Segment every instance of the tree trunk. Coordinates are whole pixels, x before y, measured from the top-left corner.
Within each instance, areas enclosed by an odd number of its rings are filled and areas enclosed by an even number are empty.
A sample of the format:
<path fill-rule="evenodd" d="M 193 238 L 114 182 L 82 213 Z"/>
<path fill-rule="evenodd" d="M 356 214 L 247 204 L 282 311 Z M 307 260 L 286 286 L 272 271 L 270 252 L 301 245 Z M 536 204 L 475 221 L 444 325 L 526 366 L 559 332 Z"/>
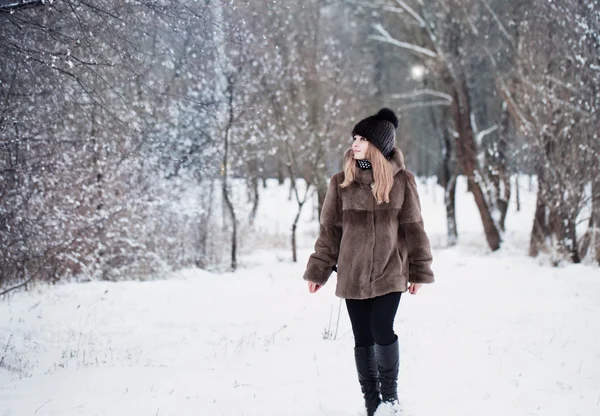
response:
<path fill-rule="evenodd" d="M 491 215 L 482 189 L 474 176 L 469 176 L 468 181 L 471 185 L 472 192 L 481 217 L 487 241 L 491 250 L 494 251 L 499 249 L 501 240 L 498 229 Z"/>
<path fill-rule="evenodd" d="M 505 229 L 505 223 L 507 215 L 510 202 L 511 193 L 511 189 L 510 176 L 509 172 L 505 169 L 501 174 L 500 181 L 501 179 L 501 188 L 499 191 L 501 196 L 498 198 L 497 203 L 500 214 L 499 224 L 500 228 L 504 233 Z"/>
<path fill-rule="evenodd" d="M 94 104 L 91 117 L 91 126 L 90 135 L 94 152 L 92 158 L 94 166 L 95 178 L 96 195 L 97 199 L 95 205 L 97 213 L 101 211 L 103 207 L 103 176 L 101 164 L 101 147 L 97 140 L 97 126 L 96 115 L 98 106 Z"/>
<path fill-rule="evenodd" d="M 572 262 L 576 264 L 581 262 L 581 257 L 579 252 L 579 248 L 577 239 L 576 224 L 576 218 L 570 217 L 566 223 L 565 231 L 563 236 L 562 243 L 563 247 L 568 251 Z"/>
<path fill-rule="evenodd" d="M 251 180 L 251 185 L 253 193 L 253 203 L 251 211 L 249 217 L 249 223 L 251 226 L 254 225 L 254 221 L 255 221 L 259 204 L 259 178 L 255 176 Z"/>
<path fill-rule="evenodd" d="M 303 207 L 307 199 L 311 183 L 307 182 L 305 192 L 303 197 L 301 200 L 296 181 L 296 175 L 294 163 L 290 148 L 288 146 L 288 152 L 290 159 L 289 168 L 289 172 L 291 184 L 290 189 L 293 189 L 296 201 L 298 205 L 298 211 L 294 219 L 292 226 L 292 234 L 291 238 L 292 246 L 292 254 L 293 262 L 297 262 L 297 251 L 296 234 L 297 226 L 301 213 Z"/>
<path fill-rule="evenodd" d="M 446 210 L 447 224 L 448 246 L 453 246 L 457 244 L 458 239 L 455 202 L 456 188 L 456 184 L 458 176 L 455 154 L 452 145 L 452 134 L 448 128 L 438 128 L 439 135 L 443 158 L 442 159 L 442 164 L 438 182 L 444 189 L 444 199 Z M 436 126 L 438 126 L 432 110 L 430 112 L 432 123 Z M 447 120 L 448 116 L 446 108 L 442 112 L 442 120 Z"/>
<path fill-rule="evenodd" d="M 519 174 L 517 171 L 515 178 L 515 188 L 516 204 L 516 208 L 517 212 L 519 212 L 521 207 L 520 200 L 520 193 L 519 178 Z"/>
<path fill-rule="evenodd" d="M 497 206 L 500 213 L 499 225 L 501 230 L 505 232 L 505 222 L 510 202 L 511 192 L 510 170 L 507 165 L 508 164 L 507 155 L 509 147 L 508 141 L 510 137 L 510 115 L 507 104 L 505 102 L 503 105 L 500 127 L 498 147 L 497 152 L 497 156 L 493 158 L 495 162 L 494 167 L 499 178 L 496 199 Z"/>
<path fill-rule="evenodd" d="M 252 226 L 255 220 L 259 203 L 259 180 L 260 182 L 259 173 L 258 160 L 255 158 L 251 158 L 247 164 L 247 176 L 246 180 L 247 184 L 247 188 L 248 202 L 252 202 L 252 207 L 248 218 L 250 227 Z"/>
<path fill-rule="evenodd" d="M 227 93 L 229 116 L 225 130 L 224 137 L 223 175 L 222 187 L 223 199 L 225 203 L 232 221 L 231 254 L 231 270 L 234 271 L 237 269 L 237 220 L 233 204 L 230 198 L 228 186 L 228 166 L 229 142 L 229 137 L 234 118 L 233 99 L 233 83 L 229 82 L 226 93 Z"/>
<path fill-rule="evenodd" d="M 234 272 L 237 267 L 237 221 L 233 204 L 230 198 L 228 186 L 228 160 L 230 144 L 230 133 L 234 118 L 233 97 L 234 99 L 234 81 L 233 76 L 229 74 L 230 65 L 226 50 L 225 30 L 215 30 L 213 36 L 213 40 L 215 44 L 215 65 L 216 77 L 215 98 L 216 102 L 221 104 L 220 109 L 217 115 L 217 134 L 224 128 L 223 140 L 224 144 L 223 164 L 222 173 L 223 177 L 222 186 L 223 201 L 227 212 L 231 218 L 232 222 L 231 253 L 231 268 Z M 221 27 L 225 27 L 225 20 L 223 14 L 223 7 L 221 2 L 215 0 L 207 1 L 207 6 L 209 6 L 216 26 Z M 225 103 L 227 106 L 225 110 Z"/>
<path fill-rule="evenodd" d="M 198 232 L 199 236 L 198 241 L 198 246 L 196 250 L 194 250 L 196 253 L 195 265 L 199 268 L 204 268 L 210 261 L 210 257 L 214 250 L 214 239 L 210 239 L 209 236 L 210 232 L 208 223 L 209 225 L 212 219 L 212 215 L 214 195 L 214 180 L 211 180 L 210 184 L 208 187 L 208 194 L 202 194 L 202 205 L 204 209 L 200 215 L 199 228 Z"/>
<path fill-rule="evenodd" d="M 591 189 L 591 212 L 588 224 L 588 229 L 582 238 L 582 240 L 579 246 L 579 251 L 582 258 L 588 257 L 599 264 L 600 264 L 600 170 L 596 168 L 592 174 Z"/>
<path fill-rule="evenodd" d="M 547 248 L 546 243 L 546 239 L 549 234 L 548 228 L 545 202 L 543 196 L 543 189 L 541 185 L 541 179 L 538 177 L 538 188 L 536 200 L 536 207 L 531 234 L 529 252 L 529 256 L 536 257 L 540 251 Z"/>
<path fill-rule="evenodd" d="M 237 269 L 237 221 L 235 213 L 234 207 L 229 196 L 227 176 L 226 178 L 226 172 L 224 178 L 222 182 L 223 186 L 222 187 L 223 197 L 227 208 L 231 217 L 232 221 L 231 251 L 231 270 L 234 271 Z M 224 160 L 228 157 L 224 156 Z M 227 155 L 227 150 L 225 154 Z"/>
<path fill-rule="evenodd" d="M 278 183 L 280 186 L 284 184 L 285 180 L 285 165 L 282 161 L 281 158 L 280 160 L 279 158 L 277 167 L 278 167 L 277 171 L 277 175 Z"/>
<path fill-rule="evenodd" d="M 452 110 L 458 136 L 456 140 L 456 147 L 458 162 L 463 173 L 467 176 L 469 188 L 472 192 L 481 217 L 487 241 L 489 246 L 492 251 L 500 249 L 501 238 L 498 228 L 492 216 L 489 203 L 486 199 L 484 191 L 482 188 L 483 177 L 478 167 L 476 147 L 470 115 L 470 105 L 466 81 L 463 77 L 454 81 L 452 93 L 453 97 Z"/>
<path fill-rule="evenodd" d="M 553 194 L 554 190 L 550 189 L 550 185 L 543 182 L 546 180 L 541 171 L 538 171 L 538 189 L 534 219 L 531 236 L 529 254 L 534 257 L 538 255 L 540 251 L 549 251 L 552 255 L 552 260 L 554 264 L 568 257 L 573 262 L 578 264 L 581 260 L 576 235 L 575 218 L 567 212 L 564 212 L 567 208 L 568 201 L 555 201 Z"/>
<path fill-rule="evenodd" d="M 597 263 L 600 264 L 600 170 L 597 165 L 595 171 L 593 178 L 592 185 L 592 213 L 590 219 L 590 227 L 592 235 L 592 240 L 591 244 L 593 251 L 594 257 Z"/>
<path fill-rule="evenodd" d="M 457 244 L 458 240 L 455 206 L 456 182 L 459 175 L 453 174 L 449 179 L 445 191 L 445 200 L 447 221 L 448 233 L 448 246 L 453 246 Z"/>
<path fill-rule="evenodd" d="M 303 202 L 298 202 L 298 211 L 294 219 L 292 226 L 292 234 L 291 238 L 292 246 L 292 253 L 293 263 L 297 262 L 297 247 L 296 236 L 297 224 L 299 220 L 303 206 L 305 201 L 301 201 Z"/>

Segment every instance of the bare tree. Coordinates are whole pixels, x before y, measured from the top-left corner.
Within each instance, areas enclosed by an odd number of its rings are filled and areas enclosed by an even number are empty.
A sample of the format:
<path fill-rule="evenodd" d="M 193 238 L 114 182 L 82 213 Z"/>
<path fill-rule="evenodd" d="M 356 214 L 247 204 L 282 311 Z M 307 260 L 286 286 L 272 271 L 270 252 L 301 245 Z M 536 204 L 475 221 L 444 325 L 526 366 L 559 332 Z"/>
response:
<path fill-rule="evenodd" d="M 478 160 L 478 149 L 472 119 L 472 95 L 467 82 L 467 51 L 473 39 L 467 38 L 469 31 L 466 23 L 462 21 L 462 4 L 449 1 L 429 6 L 422 4 L 419 12 L 402 0 L 396 0 L 398 9 L 405 18 L 418 25 L 421 31 L 420 39 L 425 39 L 425 45 L 421 46 L 411 42 L 401 41 L 395 38 L 380 24 L 374 25 L 378 33 L 372 39 L 391 44 L 409 52 L 420 59 L 429 70 L 435 74 L 447 91 L 435 91 L 429 95 L 443 97 L 432 105 L 450 105 L 450 112 L 456 133 L 454 144 L 461 172 L 467 177 L 469 188 L 472 192 L 481 217 L 488 245 L 493 250 L 500 248 L 501 238 L 497 219 L 495 201 L 490 200 L 488 189 L 489 184 Z M 431 10 L 437 7 L 441 10 Z M 452 209 L 449 203 L 447 209 Z"/>
<path fill-rule="evenodd" d="M 538 188 L 536 211 L 531 234 L 530 255 L 537 255 L 541 250 L 550 252 L 554 261 L 558 262 L 567 258 L 576 263 L 582 260 L 577 228 L 583 209 L 596 198 L 593 187 L 598 173 L 592 168 L 598 163 L 597 141 L 598 121 L 593 114 L 598 105 L 598 69 L 586 63 L 596 58 L 600 44 L 598 34 L 600 23 L 596 15 L 588 13 L 590 7 L 594 7 L 592 2 L 577 2 L 565 0 L 550 4 L 534 4 L 534 13 L 520 26 L 521 38 L 518 49 L 518 66 L 512 77 L 512 88 L 505 85 L 501 90 L 512 114 L 522 130 L 535 157 Z M 593 228 L 593 220 L 587 223 Z"/>

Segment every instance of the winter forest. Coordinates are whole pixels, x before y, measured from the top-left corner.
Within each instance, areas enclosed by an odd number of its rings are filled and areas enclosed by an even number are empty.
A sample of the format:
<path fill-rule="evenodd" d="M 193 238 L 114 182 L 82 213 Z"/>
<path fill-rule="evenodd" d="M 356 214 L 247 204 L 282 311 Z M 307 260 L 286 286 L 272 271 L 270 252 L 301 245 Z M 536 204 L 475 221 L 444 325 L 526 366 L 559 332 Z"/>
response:
<path fill-rule="evenodd" d="M 476 397 L 458 414 L 451 411 L 460 381 L 439 396 L 447 415 L 495 415 L 493 407 L 520 415 L 600 415 L 600 351 L 590 339 L 600 309 L 600 4 L 597 0 L 128 0 L 0 0 L 0 415 L 53 414 L 356 415 L 360 408 L 360 390 L 349 370 L 338 392 L 329 377 L 341 371 L 333 357 L 350 353 L 329 340 L 351 341 L 346 318 L 332 294 L 309 298 L 301 276 L 319 229 L 319 217 L 331 176 L 342 169 L 342 153 L 351 146 L 352 125 L 385 106 L 399 115 L 396 143 L 419 184 L 426 228 L 431 231 L 438 284 L 489 274 L 487 294 L 470 307 L 482 312 L 481 322 L 493 322 L 493 313 L 515 313 L 501 323 L 511 336 L 478 333 L 467 348 L 445 330 L 474 312 L 466 303 L 447 316 L 439 310 L 423 324 L 408 323 L 414 349 L 436 354 L 425 340 L 414 341 L 418 333 L 455 346 L 458 355 L 480 342 L 488 355 L 536 336 L 568 348 L 543 352 L 537 338 L 504 361 L 503 370 L 532 375 L 530 380 L 550 379 L 571 353 L 577 367 L 544 391 L 522 397 L 512 381 L 470 386 Z M 214 378 L 232 393 L 185 393 L 188 401 L 167 402 L 187 387 L 164 385 L 138 397 L 147 407 L 115 398 L 113 410 L 87 390 L 83 397 L 97 407 L 73 410 L 78 402 L 33 392 L 37 387 L 62 384 L 40 379 L 71 371 L 107 387 L 118 377 L 128 392 L 151 374 L 84 374 L 107 363 L 127 366 L 188 368 L 190 361 L 172 363 L 156 351 L 185 350 L 189 335 L 165 334 L 160 343 L 145 332 L 139 336 L 154 352 L 124 340 L 121 319 L 143 324 L 148 314 L 165 325 L 215 328 L 230 325 L 206 314 L 225 314 L 225 302 L 239 319 L 247 310 L 259 323 L 222 348 L 219 340 L 205 356 L 226 362 L 235 379 Z M 251 403 L 269 388 L 244 380 L 234 367 L 250 361 L 270 366 L 263 350 L 296 357 L 303 348 L 326 351 L 327 361 L 319 370 L 320 402 L 289 407 L 294 378 L 283 378 L 270 414 Z M 292 287 L 303 295 L 292 302 L 274 301 L 287 320 L 268 326 L 274 318 L 237 291 L 255 294 L 255 284 L 280 297 Z M 504 311 L 492 290 L 502 296 L 504 276 L 514 275 L 510 286 L 554 290 L 548 299 L 532 302 L 524 293 L 516 294 L 516 311 Z M 293 308 L 319 317 L 313 341 L 291 331 Z M 434 365 L 423 357 L 405 370 L 423 385 L 440 391 L 455 381 L 426 383 Z M 442 289 L 431 289 L 433 299 L 407 309 L 454 308 Z M 323 401 L 334 395 L 359 397 L 344 408 Z M 413 409 L 429 409 L 423 387 L 414 396 Z M 79 306 L 86 310 L 78 324 L 61 333 Z M 577 299 L 562 299 L 559 293 L 572 284 L 580 289 Z M 451 367 L 447 372 L 477 374 L 477 360 L 466 367 Z M 211 305 L 201 318 L 180 318 L 201 305 Z M 317 377 L 301 371 L 314 365 L 311 356 L 296 365 L 303 378 Z M 563 323 L 523 327 L 518 324 L 539 318 Z M 488 388 L 510 399 L 494 407 Z M 67 346 L 43 346 L 46 338 L 70 340 Z M 170 289 L 129 284 L 164 283 L 176 276 Z M 585 328 L 561 330 L 586 315 Z M 461 283 L 472 297 L 478 277 Z M 218 300 L 231 286 L 238 287 L 233 297 Z M 300 384 L 298 395 L 313 395 L 312 389 Z M 200 382 L 188 374 L 184 386 Z M 119 299 L 106 299 L 118 289 Z M 121 310 L 120 302 L 136 304 Z"/>
<path fill-rule="evenodd" d="M 600 118 L 596 114 L 600 98 L 600 8 L 594 1 L 512 1 L 495 4 L 486 0 L 352 2 L 348 1 L 205 1 L 93 1 L 3 1 L 0 7 L 1 101 L 0 282 L 4 288 L 33 280 L 54 282 L 83 275 L 100 279 L 138 278 L 188 266 L 236 269 L 239 250 L 251 250 L 247 237 L 260 202 L 259 189 L 267 178 L 289 179 L 290 194 L 300 209 L 319 209 L 302 206 L 308 193 L 316 192 L 321 203 L 331 174 L 340 169 L 342 151 L 349 147 L 351 125 L 378 106 L 388 105 L 400 113 L 397 144 L 405 151 L 407 165 L 417 176 L 435 177 L 444 190 L 449 246 L 458 242 L 455 201 L 457 176 L 465 176 L 485 233 L 480 243 L 495 251 L 502 246 L 507 210 L 519 176 L 536 183 L 537 197 L 529 244 L 522 250 L 533 256 L 549 251 L 552 262 L 600 261 L 600 139 Z M 252 205 L 250 212 L 238 207 L 231 188 L 241 180 Z M 181 209 L 191 187 L 198 190 L 193 210 Z M 297 224 L 289 224 L 291 239 Z"/>

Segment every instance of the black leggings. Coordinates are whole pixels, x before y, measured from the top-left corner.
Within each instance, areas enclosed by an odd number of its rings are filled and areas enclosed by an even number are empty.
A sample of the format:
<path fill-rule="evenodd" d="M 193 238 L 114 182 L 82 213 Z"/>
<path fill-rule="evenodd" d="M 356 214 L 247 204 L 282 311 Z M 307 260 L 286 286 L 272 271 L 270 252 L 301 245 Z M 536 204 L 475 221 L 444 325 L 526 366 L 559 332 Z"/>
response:
<path fill-rule="evenodd" d="M 380 345 L 389 345 L 395 342 L 397 337 L 393 329 L 393 324 L 400 300 L 401 292 L 394 292 L 381 296 L 364 300 L 346 299 L 346 304 L 352 326 L 356 347 L 363 347 L 370 346 L 376 343 Z"/>

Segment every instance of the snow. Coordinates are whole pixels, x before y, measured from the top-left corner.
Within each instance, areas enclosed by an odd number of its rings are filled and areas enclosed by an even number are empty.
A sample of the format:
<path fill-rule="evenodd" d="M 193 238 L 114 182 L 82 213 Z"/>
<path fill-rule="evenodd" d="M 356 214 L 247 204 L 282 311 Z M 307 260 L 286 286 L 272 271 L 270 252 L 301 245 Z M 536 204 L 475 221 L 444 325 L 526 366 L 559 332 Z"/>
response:
<path fill-rule="evenodd" d="M 343 304 L 336 340 L 326 334 L 335 332 L 340 300 L 334 297 L 335 276 L 318 294 L 310 295 L 301 277 L 318 228 L 311 210 L 314 200 L 306 204 L 299 227 L 300 263 L 292 264 L 289 251 L 289 231 L 296 212 L 295 201 L 287 201 L 288 189 L 273 182 L 263 191 L 251 249 L 246 247 L 238 272 L 217 274 L 194 269 L 182 270 L 164 280 L 78 283 L 37 287 L 32 291 L 14 294 L 0 303 L 0 416 L 43 415 L 233 415 L 298 415 L 360 416 L 363 402 L 354 370 L 352 330 Z M 458 246 L 447 249 L 443 192 L 432 180 L 419 183 L 424 219 L 434 252 L 435 284 L 426 286 L 415 296 L 406 295 L 402 299 L 395 325 L 401 348 L 400 394 L 406 416 L 498 416 L 597 416 L 600 412 L 600 275 L 598 268 L 582 265 L 547 266 L 549 261 L 525 256 L 535 201 L 535 189 L 529 191 L 522 177 L 522 211 L 517 214 L 512 200 L 503 249 L 491 254 L 486 247 L 478 212 L 463 180 L 457 187 Z"/>

